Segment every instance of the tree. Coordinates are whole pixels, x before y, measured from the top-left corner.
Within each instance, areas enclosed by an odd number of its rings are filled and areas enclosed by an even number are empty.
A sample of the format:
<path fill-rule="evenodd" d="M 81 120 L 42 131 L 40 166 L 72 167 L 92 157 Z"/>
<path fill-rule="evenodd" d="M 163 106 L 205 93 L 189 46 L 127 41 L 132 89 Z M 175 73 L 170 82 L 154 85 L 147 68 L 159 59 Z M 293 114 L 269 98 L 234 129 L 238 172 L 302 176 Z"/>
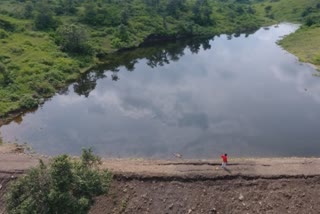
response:
<path fill-rule="evenodd" d="M 168 1 L 167 5 L 166 10 L 168 13 L 170 15 L 174 17 L 178 18 L 179 11 L 181 10 L 185 10 L 186 8 L 186 0 L 168 0 Z"/>
<path fill-rule="evenodd" d="M 120 20 L 121 24 L 128 25 L 129 17 L 130 17 L 128 9 L 124 9 L 124 11 L 123 9 L 120 15 Z"/>
<path fill-rule="evenodd" d="M 0 62 L 0 74 L 2 74 L 3 79 L 2 84 L 5 86 L 7 86 L 13 82 L 13 81 L 11 77 L 10 73 L 7 69 L 5 65 Z"/>
<path fill-rule="evenodd" d="M 194 5 L 192 9 L 194 15 L 194 19 L 195 23 L 199 24 L 200 25 L 208 25 L 212 24 L 212 21 L 210 17 L 212 13 L 212 9 L 209 4 L 208 0 L 197 0 Z"/>
<path fill-rule="evenodd" d="M 74 213 L 83 214 L 87 213 L 94 202 L 94 197 L 108 192 L 111 180 L 111 175 L 107 170 L 99 171 L 99 166 L 101 162 L 100 158 L 94 155 L 91 149 L 83 150 L 80 160 L 75 160 L 66 155 L 61 155 L 56 157 L 47 165 L 40 161 L 39 166 L 28 171 L 26 175 L 20 177 L 14 182 L 10 186 L 6 197 L 8 213 L 26 213 L 24 214 L 39 213 L 54 214 L 59 213 L 70 214 Z"/>
<path fill-rule="evenodd" d="M 33 16 L 33 12 L 34 8 L 32 2 L 28 1 L 25 6 L 24 9 L 23 14 L 24 18 L 31 18 Z"/>
<path fill-rule="evenodd" d="M 69 14 L 74 14 L 78 11 L 77 10 L 75 6 L 75 0 L 66 0 L 64 1 L 65 11 Z"/>
<path fill-rule="evenodd" d="M 149 7 L 155 8 L 158 7 L 159 3 L 160 5 L 160 0 L 144 0 L 144 3 Z"/>
<path fill-rule="evenodd" d="M 39 6 L 37 14 L 34 21 L 35 26 L 38 30 L 42 30 L 53 29 L 57 27 L 57 23 L 53 16 L 53 14 L 51 8 L 50 8 L 48 3 L 42 2 L 41 2 Z"/>
<path fill-rule="evenodd" d="M 91 2 L 86 5 L 85 10 L 83 17 L 83 21 L 88 24 L 94 25 L 98 24 L 96 22 L 96 18 L 98 11 L 97 13 L 97 9 L 94 3 L 92 2 Z"/>
<path fill-rule="evenodd" d="M 60 27 L 57 31 L 58 41 L 63 51 L 74 53 L 84 54 L 90 52 L 90 47 L 88 44 L 88 37 L 86 32 L 83 28 L 79 26 L 74 24 L 69 24 L 71 25 L 64 25 Z"/>
<path fill-rule="evenodd" d="M 92 1 L 91 1 L 85 5 L 85 9 L 81 19 L 82 19 L 83 22 L 87 24 L 97 26 L 106 24 L 109 21 L 108 18 L 113 18 L 109 16 L 108 12 L 105 7 L 97 7 L 97 5 Z"/>

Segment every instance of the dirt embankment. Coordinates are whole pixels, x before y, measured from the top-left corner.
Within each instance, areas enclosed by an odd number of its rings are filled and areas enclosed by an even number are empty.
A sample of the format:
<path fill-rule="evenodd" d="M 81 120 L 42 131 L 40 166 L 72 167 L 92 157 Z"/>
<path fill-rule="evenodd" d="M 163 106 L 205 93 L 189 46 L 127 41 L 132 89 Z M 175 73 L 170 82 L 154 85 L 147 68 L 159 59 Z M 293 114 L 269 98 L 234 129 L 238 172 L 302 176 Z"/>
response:
<path fill-rule="evenodd" d="M 98 197 L 95 204 L 91 210 L 90 214 L 111 213 L 131 213 L 135 214 L 146 213 L 154 214 L 161 213 L 278 213 L 320 213 L 320 158 L 264 158 L 262 159 L 231 159 L 227 170 L 221 169 L 219 160 L 143 160 L 105 159 L 102 166 L 109 169 L 114 173 L 114 178 L 109 195 Z M 0 214 L 5 212 L 3 198 L 8 184 L 13 177 L 21 175 L 27 169 L 38 164 L 39 156 L 32 156 L 21 153 L 21 148 L 10 145 L 0 146 Z"/>

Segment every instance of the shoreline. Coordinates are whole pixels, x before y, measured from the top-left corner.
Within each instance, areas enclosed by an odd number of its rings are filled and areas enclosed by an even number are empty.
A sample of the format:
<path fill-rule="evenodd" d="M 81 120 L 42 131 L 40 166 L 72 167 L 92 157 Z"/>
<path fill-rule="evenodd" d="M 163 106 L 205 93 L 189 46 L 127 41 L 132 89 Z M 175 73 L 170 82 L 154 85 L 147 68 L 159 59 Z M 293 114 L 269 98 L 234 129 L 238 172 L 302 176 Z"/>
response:
<path fill-rule="evenodd" d="M 105 65 L 110 64 L 107 59 L 115 55 L 138 49 L 145 46 L 150 46 L 160 44 L 164 42 L 177 41 L 189 39 L 200 38 L 200 39 L 207 38 L 214 38 L 215 36 L 228 35 L 228 33 L 217 33 L 219 34 L 196 35 L 190 35 L 178 37 L 180 35 L 164 37 L 159 36 L 159 37 L 152 35 L 147 36 L 144 41 L 139 44 L 139 45 L 115 50 L 105 53 L 99 57 L 96 57 L 93 63 L 89 65 L 85 68 L 81 69 L 78 75 L 76 80 L 77 80 L 83 75 L 89 72 L 93 69 L 103 64 Z M 11 122 L 17 118 L 29 112 L 32 112 L 38 109 L 46 100 L 50 99 L 57 94 L 58 90 L 56 90 L 55 94 L 49 97 L 42 97 L 38 99 L 44 99 L 43 103 L 39 103 L 37 108 L 31 109 L 16 109 L 12 111 L 8 112 L 4 115 L 0 117 L 0 127 L 7 124 Z M 294 53 L 294 51 L 289 51 L 290 48 L 284 46 L 282 41 L 286 39 L 288 35 L 275 43 L 280 47 L 289 53 L 295 56 L 299 62 L 308 64 L 314 68 L 317 72 L 320 69 L 318 65 L 314 64 L 310 61 L 299 58 L 299 54 Z M 282 23 L 288 23 L 286 22 L 276 22 L 274 23 L 270 23 L 270 25 L 262 25 L 258 28 L 252 31 L 253 32 L 265 27 L 270 27 L 278 25 Z M 75 82 L 75 81 L 67 82 L 62 88 L 71 86 L 69 85 Z M 295 34 L 302 27 L 300 26 L 296 31 L 290 34 L 291 35 Z M 240 34 L 244 34 L 244 32 Z M 236 33 L 230 34 L 232 35 Z"/>
<path fill-rule="evenodd" d="M 191 177 L 215 178 L 226 175 L 236 177 L 242 176 L 255 177 L 264 177 L 268 178 L 286 176 L 320 176 L 320 157 L 274 157 L 268 158 L 264 157 L 244 158 L 229 158 L 229 162 L 226 170 L 221 169 L 221 159 L 158 159 L 136 158 L 113 158 L 101 157 L 102 163 L 101 168 L 110 170 L 113 174 L 126 176 L 159 177 Z M 0 172 L 23 172 L 38 165 L 38 161 L 41 159 L 47 162 L 55 156 L 48 156 L 40 154 L 29 154 L 25 152 L 25 146 L 13 143 L 4 143 L 0 145 Z M 70 156 L 76 158 L 79 156 Z"/>
<path fill-rule="evenodd" d="M 110 170 L 113 176 L 109 194 L 100 196 L 95 199 L 95 203 L 90 210 L 89 214 L 114 213 L 112 214 L 129 213 L 167 214 L 184 213 L 192 214 L 209 213 L 216 214 L 221 213 L 308 213 L 316 214 L 320 208 L 320 158 L 293 158 L 231 158 L 229 164 L 225 170 L 220 167 L 220 160 L 216 159 L 200 160 L 155 160 L 133 159 L 110 159 L 102 158 L 102 168 Z M 0 148 L 0 213 L 6 213 L 5 196 L 10 183 L 18 177 L 23 175 L 27 170 L 38 165 L 41 158 L 47 163 L 51 158 L 38 154 L 26 154 L 21 146 L 14 144 L 2 144 Z"/>

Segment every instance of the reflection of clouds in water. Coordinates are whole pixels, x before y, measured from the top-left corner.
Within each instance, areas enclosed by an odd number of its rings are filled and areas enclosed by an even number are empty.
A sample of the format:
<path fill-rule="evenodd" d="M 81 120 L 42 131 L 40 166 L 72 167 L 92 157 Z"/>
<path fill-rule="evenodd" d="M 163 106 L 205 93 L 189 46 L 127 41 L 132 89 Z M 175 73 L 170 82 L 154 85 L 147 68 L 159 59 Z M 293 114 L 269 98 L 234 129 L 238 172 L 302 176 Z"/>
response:
<path fill-rule="evenodd" d="M 58 102 L 60 106 L 64 107 L 72 105 L 77 105 L 81 103 L 82 102 L 84 102 L 84 99 L 80 96 L 76 96 L 72 95 L 74 96 L 65 95 L 61 95 L 56 97 L 57 101 Z"/>
<path fill-rule="evenodd" d="M 319 78 L 312 75 L 312 71 L 315 71 L 311 68 L 306 70 L 310 70 L 310 72 L 300 72 L 299 67 L 295 66 L 295 68 L 289 69 L 285 67 L 275 66 L 276 65 L 272 66 L 271 70 L 276 78 L 283 82 L 293 83 L 296 87 L 296 90 L 304 94 L 313 98 L 313 100 L 320 104 L 320 86 L 319 82 L 320 80 Z M 306 69 L 306 65 L 302 68 Z"/>
<path fill-rule="evenodd" d="M 253 36 L 253 37 L 258 39 L 258 40 L 266 42 L 267 41 L 274 43 L 274 41 L 280 39 L 279 37 L 281 36 L 282 37 L 289 34 L 294 32 L 295 31 L 299 28 L 299 25 L 297 24 L 292 24 L 286 23 L 284 24 L 280 24 L 278 28 L 274 28 L 274 26 L 271 26 L 269 30 L 266 30 L 262 28 L 256 32 Z"/>
<path fill-rule="evenodd" d="M 208 117 L 206 114 L 202 113 L 184 113 L 181 118 L 178 119 L 178 122 L 179 126 L 186 127 L 190 126 L 191 127 L 197 127 L 203 129 L 207 129 L 209 128 L 209 124 Z"/>
<path fill-rule="evenodd" d="M 238 117 L 239 118 L 229 119 L 225 119 L 219 122 L 217 121 L 212 127 L 212 134 L 217 135 L 221 135 L 230 136 L 234 135 L 245 136 L 254 136 L 258 134 L 258 130 L 249 122 L 249 120 L 244 118 Z"/>
<path fill-rule="evenodd" d="M 152 117 L 153 113 L 146 105 L 141 105 L 135 106 L 134 98 L 130 97 L 131 101 L 133 101 L 131 105 L 126 105 L 129 104 L 125 102 L 117 91 L 111 91 L 106 91 L 104 92 L 106 93 L 97 95 L 94 90 L 90 96 L 90 98 L 94 102 L 90 105 L 89 110 L 100 110 L 94 112 L 103 114 L 107 111 L 117 111 L 122 112 L 123 116 L 129 117 L 135 119 L 143 118 L 148 117 Z M 140 95 L 136 95 L 140 97 L 136 97 L 141 100 Z"/>
<path fill-rule="evenodd" d="M 90 95 L 91 103 L 89 109 L 102 114 L 106 112 L 121 112 L 120 115 L 134 119 L 153 119 L 173 128 L 191 127 L 205 130 L 212 126 L 211 132 L 219 134 L 241 133 L 245 135 L 250 135 L 252 127 L 249 123 L 233 113 L 229 112 L 223 110 L 228 96 L 225 93 L 223 87 L 220 91 L 214 90 L 215 85 L 207 84 L 202 84 L 204 76 L 196 79 L 182 79 L 179 83 L 174 86 L 168 87 L 165 82 L 157 85 L 150 84 L 144 85 L 136 85 L 134 80 L 120 89 L 109 88 L 104 90 L 99 90 L 95 91 Z M 218 113 L 224 118 L 223 121 L 214 119 Z M 140 92 L 136 93 L 129 91 L 133 88 L 130 83 L 134 85 L 135 90 Z M 205 94 L 210 93 L 210 99 Z M 199 96 L 202 94 L 206 96 Z"/>
<path fill-rule="evenodd" d="M 300 144 L 293 140 L 304 134 L 303 139 L 317 138 L 318 116 L 318 107 L 308 95 L 319 101 L 320 87 L 316 78 L 312 77 L 306 66 L 299 66 L 274 43 L 281 33 L 285 34 L 294 29 L 283 26 L 279 29 L 261 30 L 247 40 L 242 36 L 228 41 L 224 36 L 211 43 L 212 47 L 210 51 L 200 50 L 197 56 L 186 49 L 185 54 L 177 63 L 171 62 L 161 67 L 150 68 L 146 64 L 148 59 L 142 59 L 136 63 L 134 72 L 129 72 L 123 66 L 119 67 L 119 82 L 112 81 L 108 78 L 96 80 L 89 75 L 88 79 L 84 78 L 78 92 L 91 94 L 86 98 L 70 92 L 68 96 L 56 96 L 34 115 L 28 114 L 20 126 L 12 123 L 11 128 L 3 127 L 9 133 L 31 139 L 39 149 L 48 153 L 75 152 L 82 146 L 92 146 L 102 154 L 109 154 L 113 156 L 134 156 L 167 157 L 176 151 L 190 157 L 212 157 L 211 155 L 227 151 L 238 155 L 259 154 L 273 155 L 273 148 L 281 148 L 279 154 L 291 154 L 287 147 L 292 147 Z M 48 126 L 40 132 L 38 127 Z M 274 40 L 267 43 L 262 40 Z M 151 62 L 158 63 L 157 58 Z M 191 47 L 196 50 L 198 45 Z"/>

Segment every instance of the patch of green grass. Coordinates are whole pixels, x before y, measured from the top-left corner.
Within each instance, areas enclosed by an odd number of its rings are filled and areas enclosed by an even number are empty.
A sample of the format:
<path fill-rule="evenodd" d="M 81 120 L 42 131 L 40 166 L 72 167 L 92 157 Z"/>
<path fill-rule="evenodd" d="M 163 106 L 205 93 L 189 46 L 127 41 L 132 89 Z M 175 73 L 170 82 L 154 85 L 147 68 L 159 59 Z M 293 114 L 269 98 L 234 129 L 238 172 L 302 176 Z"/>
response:
<path fill-rule="evenodd" d="M 0 116 L 4 116 L 8 112 L 23 108 L 35 107 L 35 103 L 43 97 L 50 97 L 56 92 L 54 91 L 66 85 L 67 81 L 71 81 L 77 78 L 80 73 L 80 68 L 88 65 L 81 59 L 73 58 L 62 52 L 54 42 L 52 38 L 46 34 L 39 32 L 28 31 L 24 32 L 7 32 L 10 36 L 0 40 L 1 45 L 0 54 L 0 60 L 5 66 L 13 80 L 10 84 L 0 88 Z M 0 82 L 3 82 L 3 77 L 0 73 Z M 27 99 L 24 97 L 28 97 L 28 103 L 23 102 Z"/>
<path fill-rule="evenodd" d="M 298 57 L 301 61 L 311 63 L 315 65 L 319 70 L 320 66 L 320 23 L 316 24 L 320 18 L 320 4 L 319 0 L 266 0 L 264 1 L 257 1 L 254 7 L 259 15 L 261 17 L 265 17 L 266 23 L 270 23 L 286 21 L 298 23 L 302 23 L 302 27 L 294 33 L 289 35 L 278 43 L 285 49 Z M 311 24 L 310 23 L 314 24 L 311 26 L 306 26 Z"/>
<path fill-rule="evenodd" d="M 320 2 L 317 0 L 275 0 L 277 1 L 271 0 L 265 0 L 255 5 L 255 8 L 260 17 L 267 16 L 271 16 L 274 20 L 279 21 L 300 22 L 303 20 L 302 13 L 309 7 L 314 7 L 315 9 L 316 4 Z M 271 7 L 270 8 L 269 12 L 265 12 L 268 11 L 267 7 Z"/>
<path fill-rule="evenodd" d="M 320 27 L 303 27 L 294 33 L 287 36 L 282 40 L 279 43 L 282 47 L 295 55 L 302 61 L 311 63 L 317 66 L 318 69 L 320 69 Z"/>

